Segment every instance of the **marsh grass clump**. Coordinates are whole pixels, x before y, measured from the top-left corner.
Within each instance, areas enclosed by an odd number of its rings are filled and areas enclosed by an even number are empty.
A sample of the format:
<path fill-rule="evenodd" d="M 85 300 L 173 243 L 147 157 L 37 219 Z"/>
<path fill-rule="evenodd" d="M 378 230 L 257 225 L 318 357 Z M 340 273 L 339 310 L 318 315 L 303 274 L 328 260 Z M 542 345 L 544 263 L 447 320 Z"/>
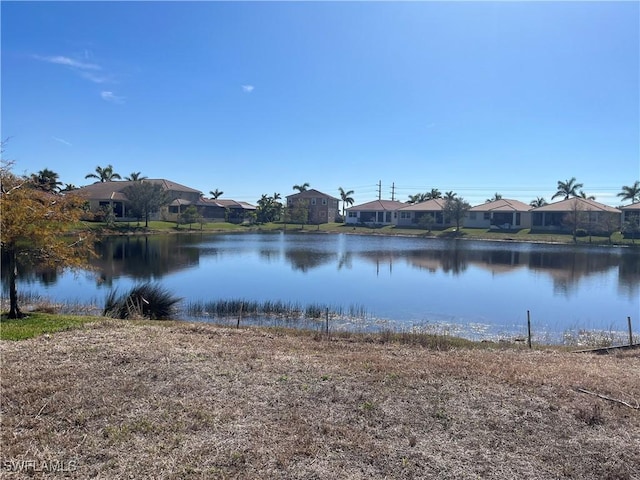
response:
<path fill-rule="evenodd" d="M 304 306 L 296 302 L 288 302 L 277 300 L 256 301 L 243 299 L 229 299 L 227 300 L 203 301 L 190 302 L 186 309 L 188 314 L 194 317 L 235 317 L 240 316 L 252 318 L 268 317 L 290 319 L 308 319 L 317 320 L 325 318 L 327 312 L 332 319 L 345 317 L 344 308 L 315 303 Z M 346 315 L 350 318 L 366 318 L 366 312 L 362 306 L 350 306 Z"/>
<path fill-rule="evenodd" d="M 103 314 L 105 316 L 123 319 L 129 319 L 146 318 L 155 320 L 168 319 L 173 315 L 176 304 L 180 302 L 180 298 L 174 296 L 168 291 L 162 287 L 156 284 L 145 283 L 132 288 L 129 293 L 119 296 L 116 290 L 111 291 L 107 297 Z"/>

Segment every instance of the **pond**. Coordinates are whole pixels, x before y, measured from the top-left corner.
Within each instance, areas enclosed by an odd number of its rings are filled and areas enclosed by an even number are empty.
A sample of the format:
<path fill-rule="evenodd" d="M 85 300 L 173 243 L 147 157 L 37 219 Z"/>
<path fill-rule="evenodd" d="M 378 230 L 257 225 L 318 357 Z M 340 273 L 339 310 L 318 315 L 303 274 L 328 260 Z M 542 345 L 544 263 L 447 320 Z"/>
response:
<path fill-rule="evenodd" d="M 278 232 L 248 234 L 179 234 L 103 238 L 98 247 L 99 257 L 93 264 L 95 271 L 81 273 L 29 270 L 19 277 L 19 292 L 68 304 L 93 304 L 101 308 L 108 293 L 113 289 L 123 292 L 142 282 L 156 282 L 182 299 L 180 318 L 210 321 L 210 317 L 196 316 L 188 306 L 193 303 L 230 299 L 325 305 L 336 311 L 356 311 L 363 314 L 332 316 L 331 329 L 345 328 L 363 331 L 384 329 L 433 331 L 477 339 L 513 338 L 525 334 L 529 310 L 534 334 L 539 340 L 556 342 L 569 332 L 585 330 L 627 334 L 627 316 L 637 325 L 640 309 L 640 251 L 632 248 L 596 247 L 383 236 Z M 304 325 L 320 328 L 316 321 Z"/>

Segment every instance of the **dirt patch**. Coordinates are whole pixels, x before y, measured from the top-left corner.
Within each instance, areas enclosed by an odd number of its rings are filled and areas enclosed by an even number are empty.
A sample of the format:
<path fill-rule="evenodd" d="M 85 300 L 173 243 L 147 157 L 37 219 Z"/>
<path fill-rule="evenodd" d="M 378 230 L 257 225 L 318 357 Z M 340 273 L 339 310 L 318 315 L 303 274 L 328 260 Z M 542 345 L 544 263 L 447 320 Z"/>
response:
<path fill-rule="evenodd" d="M 2 364 L 2 478 L 61 476 L 72 478 L 204 478 L 525 478 L 640 479 L 640 411 L 613 401 L 576 391 L 578 387 L 636 405 L 640 397 L 640 353 L 630 352 L 600 356 L 549 351 L 460 349 L 441 353 L 414 345 L 378 344 L 349 338 L 326 340 L 309 336 L 255 329 L 231 329 L 204 325 L 136 326 L 120 322 L 104 322 L 94 327 L 18 342 L 1 342 Z"/>

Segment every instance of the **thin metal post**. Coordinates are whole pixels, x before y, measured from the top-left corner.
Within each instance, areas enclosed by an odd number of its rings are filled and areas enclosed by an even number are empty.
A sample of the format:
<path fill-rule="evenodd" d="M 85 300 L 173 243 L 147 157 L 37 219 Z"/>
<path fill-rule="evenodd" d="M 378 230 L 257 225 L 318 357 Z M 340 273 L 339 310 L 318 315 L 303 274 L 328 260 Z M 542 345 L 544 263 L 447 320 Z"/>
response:
<path fill-rule="evenodd" d="M 528 337 L 528 346 L 531 350 L 532 347 L 531 336 L 531 327 L 530 312 L 531 311 L 527 310 L 527 317 Z"/>

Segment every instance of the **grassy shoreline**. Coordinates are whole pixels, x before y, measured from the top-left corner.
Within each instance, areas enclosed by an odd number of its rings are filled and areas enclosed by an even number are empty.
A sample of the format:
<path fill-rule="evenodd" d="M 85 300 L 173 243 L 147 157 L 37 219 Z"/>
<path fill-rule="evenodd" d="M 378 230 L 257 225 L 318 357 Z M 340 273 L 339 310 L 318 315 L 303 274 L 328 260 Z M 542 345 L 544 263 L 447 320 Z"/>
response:
<path fill-rule="evenodd" d="M 136 222 L 118 223 L 113 227 L 109 228 L 104 223 L 88 223 L 89 228 L 102 235 L 136 235 L 167 233 L 234 233 L 285 232 L 308 233 L 337 233 L 371 235 L 403 236 L 423 238 L 491 241 L 568 244 L 575 245 L 608 246 L 632 246 L 640 247 L 640 243 L 630 239 L 625 239 L 620 232 L 613 234 L 610 243 L 608 237 L 598 236 L 577 237 L 575 243 L 571 234 L 561 233 L 547 233 L 533 232 L 529 229 L 522 229 L 510 231 L 499 231 L 487 229 L 469 228 L 463 228 L 457 233 L 454 228 L 429 231 L 416 228 L 400 228 L 393 226 L 371 227 L 355 226 L 338 223 L 331 223 L 316 225 L 300 225 L 277 223 L 242 225 L 220 222 L 207 223 L 201 227 L 193 225 L 191 229 L 184 225 L 177 228 L 175 222 L 151 221 L 148 228 L 138 226 Z"/>
<path fill-rule="evenodd" d="M 474 344 L 429 346 L 355 335 L 326 338 L 317 334 L 258 328 L 229 328 L 195 323 L 128 321 L 94 318 L 80 327 L 15 342 L 0 341 L 3 411 L 0 433 L 3 451 L 2 478 L 23 478 L 26 473 L 48 476 L 28 469 L 30 464 L 67 466 L 66 478 L 160 478 L 165 479 L 248 478 L 530 478 L 634 479 L 640 477 L 640 451 L 631 447 L 640 436 L 640 411 L 584 392 L 592 392 L 633 405 L 640 395 L 637 379 L 640 357 L 636 351 L 600 356 L 570 353 L 557 348 L 531 350 L 509 346 Z"/>

